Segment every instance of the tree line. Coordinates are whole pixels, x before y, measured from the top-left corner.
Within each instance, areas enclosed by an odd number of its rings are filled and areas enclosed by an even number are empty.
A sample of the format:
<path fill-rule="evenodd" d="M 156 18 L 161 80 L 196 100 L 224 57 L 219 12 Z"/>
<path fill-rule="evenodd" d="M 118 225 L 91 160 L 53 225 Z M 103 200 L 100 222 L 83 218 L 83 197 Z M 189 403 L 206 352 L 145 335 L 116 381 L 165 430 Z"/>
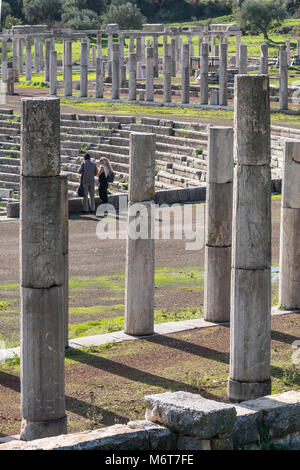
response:
<path fill-rule="evenodd" d="M 118 23 L 121 29 L 141 29 L 144 22 L 161 22 L 165 23 L 172 22 L 194 21 L 216 17 L 224 15 L 233 14 L 235 20 L 241 27 L 243 31 L 253 33 L 262 32 L 267 40 L 269 28 L 279 23 L 288 16 L 300 17 L 300 0 L 2 0 L 1 27 L 9 29 L 16 24 L 46 24 L 50 26 L 56 25 L 76 29 L 96 29 L 103 28 L 110 23 Z"/>

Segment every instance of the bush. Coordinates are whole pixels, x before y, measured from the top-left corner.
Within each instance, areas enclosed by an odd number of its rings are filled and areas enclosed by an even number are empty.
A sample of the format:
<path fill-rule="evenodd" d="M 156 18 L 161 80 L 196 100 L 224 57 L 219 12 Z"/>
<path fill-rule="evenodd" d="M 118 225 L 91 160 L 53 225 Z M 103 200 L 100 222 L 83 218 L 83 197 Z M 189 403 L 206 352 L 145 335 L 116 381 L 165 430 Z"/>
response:
<path fill-rule="evenodd" d="M 61 20 L 64 26 L 75 30 L 94 29 L 98 29 L 100 26 L 100 18 L 93 11 L 86 9 L 80 10 L 76 7 L 72 7 L 66 9 L 62 14 Z"/>
<path fill-rule="evenodd" d="M 287 12 L 285 0 L 244 0 L 237 9 L 236 16 L 239 24 L 244 30 L 246 27 L 255 32 L 256 30 L 263 32 L 264 38 L 268 40 L 268 32 L 274 23 L 281 21 L 286 18 Z"/>
<path fill-rule="evenodd" d="M 12 27 L 13 26 L 18 25 L 22 25 L 22 20 L 11 15 L 7 15 L 4 23 L 4 27 L 7 29 L 11 29 Z"/>
<path fill-rule="evenodd" d="M 134 4 L 128 1 L 124 2 L 120 2 L 117 0 L 113 0 L 108 9 L 102 16 L 102 27 L 106 27 L 107 25 L 113 23 L 117 23 L 120 27 L 120 29 L 142 29 L 142 24 L 146 22 L 146 19 L 138 7 Z"/>
<path fill-rule="evenodd" d="M 23 10 L 25 19 L 31 23 L 42 23 L 51 24 L 60 19 L 61 9 L 61 0 L 24 0 L 23 6 Z"/>

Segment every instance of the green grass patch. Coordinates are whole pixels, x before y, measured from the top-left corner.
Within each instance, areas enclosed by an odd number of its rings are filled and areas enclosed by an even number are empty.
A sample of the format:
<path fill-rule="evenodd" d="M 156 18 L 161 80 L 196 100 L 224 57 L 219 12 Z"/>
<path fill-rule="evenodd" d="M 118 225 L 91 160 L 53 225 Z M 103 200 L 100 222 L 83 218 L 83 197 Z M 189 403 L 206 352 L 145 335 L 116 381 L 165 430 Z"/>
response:
<path fill-rule="evenodd" d="M 69 314 L 72 315 L 101 315 L 105 314 L 105 316 L 107 316 L 111 315 L 116 312 L 119 312 L 124 310 L 124 304 L 119 304 L 110 306 L 100 305 L 88 307 L 71 307 L 69 310 Z"/>
<path fill-rule="evenodd" d="M 281 199 L 282 195 L 283 194 L 275 194 L 270 197 L 273 199 Z"/>

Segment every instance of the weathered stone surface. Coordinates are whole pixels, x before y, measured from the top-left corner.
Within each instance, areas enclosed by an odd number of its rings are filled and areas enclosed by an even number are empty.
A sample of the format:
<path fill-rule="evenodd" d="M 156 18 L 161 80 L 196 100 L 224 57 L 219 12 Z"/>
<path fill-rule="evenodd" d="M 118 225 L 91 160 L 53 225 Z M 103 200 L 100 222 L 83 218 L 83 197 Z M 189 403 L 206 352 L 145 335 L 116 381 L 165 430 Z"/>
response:
<path fill-rule="evenodd" d="M 207 183 L 216 183 L 221 184 L 233 182 L 233 129 L 228 127 L 221 127 L 215 126 L 213 127 L 209 127 L 208 132 L 208 166 Z"/>
<path fill-rule="evenodd" d="M 268 77 L 264 75 L 235 75 L 235 90 L 234 94 L 235 104 L 235 110 L 234 123 L 236 131 L 235 136 L 236 156 L 238 164 L 249 165 L 266 165 L 270 163 L 270 117 L 269 94 L 269 86 Z"/>
<path fill-rule="evenodd" d="M 211 450 L 211 445 L 210 440 L 203 440 L 188 436 L 185 436 L 179 435 L 177 443 L 177 450 L 183 451 L 184 450 Z"/>
<path fill-rule="evenodd" d="M 232 240 L 232 209 L 233 187 L 233 183 L 222 184 L 210 183 L 207 185 L 206 208 L 205 241 L 206 245 L 213 247 L 226 247 L 231 246 Z"/>
<path fill-rule="evenodd" d="M 132 178 L 129 184 L 129 200 L 132 202 L 142 202 L 151 199 L 155 193 L 155 134 L 146 134 L 136 132 L 130 133 L 130 173 L 132 174 Z"/>
<path fill-rule="evenodd" d="M 231 438 L 213 438 L 211 441 L 211 450 L 233 450 L 233 443 Z"/>
<path fill-rule="evenodd" d="M 299 140 L 285 140 L 284 153 L 283 177 L 282 200 L 282 207 L 285 208 L 296 209 L 300 209 L 300 187 L 299 183 L 300 173 L 300 144 Z"/>
<path fill-rule="evenodd" d="M 60 100 L 56 98 L 46 98 L 38 99 L 24 98 L 22 102 L 21 142 L 21 175 L 26 176 L 57 176 L 60 171 Z M 41 153 L 41 135 L 43 135 L 44 142 L 48 144 L 43 146 L 43 150 Z"/>
<path fill-rule="evenodd" d="M 46 288 L 54 286 L 59 286 L 63 284 L 63 259 L 61 205 L 61 176 L 48 178 L 28 177 L 23 177 L 21 183 L 22 204 L 21 211 L 22 224 L 20 233 L 22 246 L 21 277 L 21 285 L 25 287 L 40 288 Z M 46 193 L 47 197 L 43 197 Z"/>
<path fill-rule="evenodd" d="M 147 420 L 163 424 L 172 430 L 184 434 L 201 439 L 209 439 L 223 432 L 231 433 L 233 428 L 236 414 L 235 408 L 231 405 L 206 399 L 200 396 L 186 392 L 182 392 L 170 393 L 166 393 L 146 396 L 145 399 L 147 404 L 146 417 Z"/>
<path fill-rule="evenodd" d="M 243 406 L 248 407 L 253 410 L 260 411 L 263 413 L 262 425 L 268 430 L 270 437 L 280 437 L 290 433 L 300 432 L 300 391 L 290 391 L 280 394 L 267 396 L 253 400 L 246 401 L 242 403 Z"/>
<path fill-rule="evenodd" d="M 237 414 L 232 436 L 234 449 L 236 449 L 242 446 L 258 441 L 259 435 L 259 427 L 261 424 L 262 412 L 250 409 L 241 405 L 239 406 L 237 405 L 235 406 Z"/>
<path fill-rule="evenodd" d="M 138 420 L 136 421 L 128 422 L 127 425 L 129 429 L 144 430 L 147 432 L 149 440 L 149 450 L 173 450 L 177 449 L 177 435 L 175 434 L 169 429 L 154 423 L 147 421 Z"/>
<path fill-rule="evenodd" d="M 205 269 L 204 308 L 204 318 L 209 321 L 216 322 L 227 322 L 230 318 L 230 301 L 231 279 L 231 247 L 215 247 L 205 246 Z"/>
<path fill-rule="evenodd" d="M 45 437 L 57 436 L 58 435 L 63 435 L 67 433 L 67 417 L 65 416 L 59 419 L 43 421 L 37 421 L 31 422 L 24 419 L 22 421 L 20 438 L 25 441 L 31 441 L 37 439 L 41 439 Z"/>
<path fill-rule="evenodd" d="M 119 450 L 149 450 L 149 440 L 147 431 L 131 429 L 125 425 L 118 424 L 107 428 L 79 433 L 72 434 L 68 434 L 36 440 L 29 443 L 14 441 L 0 445 L 0 450 L 110 450 L 114 451 Z"/>
<path fill-rule="evenodd" d="M 256 166 L 236 165 L 234 170 L 235 176 L 234 183 L 233 216 L 233 237 L 232 241 L 233 255 L 232 263 L 233 267 L 240 269 L 269 269 L 271 261 L 271 232 L 270 228 L 271 214 L 271 171 L 269 166 Z"/>
<path fill-rule="evenodd" d="M 266 270 L 232 269 L 231 320 L 230 377 L 242 383 L 246 383 L 245 388 L 250 387 L 250 383 L 265 382 L 270 376 L 270 335 L 265 333 L 270 329 L 271 314 L 270 316 L 271 300 L 271 292 L 270 271 Z M 236 398 L 232 396 L 232 400 L 240 401 Z M 259 343 L 256 338 L 260 339 Z"/>

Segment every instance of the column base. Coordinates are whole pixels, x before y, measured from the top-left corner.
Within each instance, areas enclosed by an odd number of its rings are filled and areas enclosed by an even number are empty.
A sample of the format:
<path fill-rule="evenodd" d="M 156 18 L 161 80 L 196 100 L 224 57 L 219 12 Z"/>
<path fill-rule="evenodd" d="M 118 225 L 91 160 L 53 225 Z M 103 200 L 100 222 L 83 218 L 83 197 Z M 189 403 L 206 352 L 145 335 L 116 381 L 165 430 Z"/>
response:
<path fill-rule="evenodd" d="M 135 331 L 128 330 L 124 329 L 124 333 L 131 336 L 142 336 L 142 337 L 146 336 L 150 336 L 154 334 L 154 330 L 147 330 L 142 332 L 140 331 L 135 332 Z"/>
<path fill-rule="evenodd" d="M 65 417 L 54 420 L 40 421 L 34 422 L 28 421 L 24 419 L 22 421 L 21 428 L 20 439 L 25 441 L 29 441 L 42 438 L 55 436 L 63 434 L 67 434 L 67 415 L 63 416 Z"/>
<path fill-rule="evenodd" d="M 230 401 L 235 402 L 239 402 L 246 401 L 254 399 L 271 394 L 271 378 L 263 382 L 242 382 L 236 381 L 230 378 L 228 380 L 228 397 Z"/>

